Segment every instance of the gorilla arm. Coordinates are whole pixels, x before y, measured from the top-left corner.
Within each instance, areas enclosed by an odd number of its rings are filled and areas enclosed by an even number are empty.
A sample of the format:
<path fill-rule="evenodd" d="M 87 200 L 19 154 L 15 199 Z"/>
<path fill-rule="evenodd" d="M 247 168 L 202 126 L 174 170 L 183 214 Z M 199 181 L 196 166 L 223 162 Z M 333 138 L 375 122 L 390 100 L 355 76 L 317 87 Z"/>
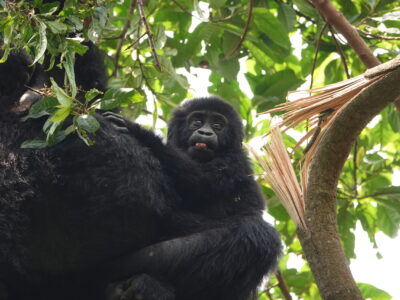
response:
<path fill-rule="evenodd" d="M 254 282 L 259 282 L 265 273 L 276 265 L 277 260 L 280 250 L 280 242 L 276 231 L 268 224 L 260 216 L 231 218 L 221 221 L 218 227 L 212 228 L 189 235 L 165 241 L 149 246 L 129 255 L 118 258 L 107 265 L 104 271 L 110 282 L 123 279 L 134 274 L 147 274 L 155 278 L 161 279 L 168 278 L 167 282 L 173 286 L 181 293 L 188 293 L 188 295 L 178 295 L 186 300 L 185 296 L 196 295 L 195 299 L 210 299 L 211 295 L 215 296 L 222 290 L 231 294 L 231 299 L 241 299 L 238 295 L 247 295 L 254 286 Z"/>
<path fill-rule="evenodd" d="M 159 159 L 166 173 L 173 182 L 176 189 L 182 194 L 183 198 L 195 201 L 200 201 L 205 197 L 201 196 L 205 193 L 205 187 L 210 187 L 211 181 L 204 173 L 199 163 L 193 160 L 185 153 L 179 149 L 165 145 L 160 137 L 136 123 L 125 120 L 122 116 L 112 112 L 106 112 L 102 115 L 115 126 L 117 131 L 123 134 L 129 134 L 135 138 L 145 147 L 149 148 L 154 156 Z"/>

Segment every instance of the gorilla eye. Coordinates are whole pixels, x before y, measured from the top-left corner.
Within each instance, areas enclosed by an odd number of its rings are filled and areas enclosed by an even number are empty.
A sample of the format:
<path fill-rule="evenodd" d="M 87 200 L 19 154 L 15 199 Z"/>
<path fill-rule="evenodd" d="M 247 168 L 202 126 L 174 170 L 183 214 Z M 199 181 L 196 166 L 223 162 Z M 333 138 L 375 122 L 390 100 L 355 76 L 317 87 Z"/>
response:
<path fill-rule="evenodd" d="M 191 124 L 193 127 L 201 127 L 203 125 L 203 121 L 199 119 L 196 119 L 192 121 Z"/>
<path fill-rule="evenodd" d="M 213 123 L 212 125 L 213 129 L 218 130 L 218 131 L 223 129 L 224 127 L 225 126 L 221 123 Z"/>

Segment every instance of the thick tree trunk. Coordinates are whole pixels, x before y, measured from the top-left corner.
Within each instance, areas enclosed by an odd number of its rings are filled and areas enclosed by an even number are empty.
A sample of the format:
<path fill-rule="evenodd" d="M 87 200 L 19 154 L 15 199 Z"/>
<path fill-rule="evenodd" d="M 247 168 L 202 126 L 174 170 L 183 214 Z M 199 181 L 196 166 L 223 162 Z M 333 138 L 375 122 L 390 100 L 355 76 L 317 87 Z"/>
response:
<path fill-rule="evenodd" d="M 361 131 L 373 117 L 377 115 L 384 107 L 395 100 L 400 94 L 400 76 L 399 59 L 395 59 L 391 65 L 381 67 L 388 73 L 381 79 L 364 90 L 354 99 L 349 104 L 337 117 L 322 139 L 309 170 L 309 179 L 306 197 L 306 222 L 309 231 L 305 233 L 299 230 L 299 237 L 323 299 L 332 300 L 355 300 L 362 299 L 361 293 L 357 287 L 349 268 L 347 259 L 342 248 L 338 231 L 336 215 L 336 189 L 340 173 L 353 144 Z M 372 72 L 380 72 L 373 68 Z M 372 75 L 370 71 L 366 76 Z"/>

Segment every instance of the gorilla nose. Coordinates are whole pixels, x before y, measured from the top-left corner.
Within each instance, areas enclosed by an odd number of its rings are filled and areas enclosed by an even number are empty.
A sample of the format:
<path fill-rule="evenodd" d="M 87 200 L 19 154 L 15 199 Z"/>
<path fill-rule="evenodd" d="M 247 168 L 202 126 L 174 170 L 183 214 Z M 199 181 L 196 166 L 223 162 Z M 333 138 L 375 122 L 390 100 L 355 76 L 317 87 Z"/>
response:
<path fill-rule="evenodd" d="M 206 130 L 199 130 L 198 133 L 205 136 L 212 136 L 213 134 L 213 132 Z"/>

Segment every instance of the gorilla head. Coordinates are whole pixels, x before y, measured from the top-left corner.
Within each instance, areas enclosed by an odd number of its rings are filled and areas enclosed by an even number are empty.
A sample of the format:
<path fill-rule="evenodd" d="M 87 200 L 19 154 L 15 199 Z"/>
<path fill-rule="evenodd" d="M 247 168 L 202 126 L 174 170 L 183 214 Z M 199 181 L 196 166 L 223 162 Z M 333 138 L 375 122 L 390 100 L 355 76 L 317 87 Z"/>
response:
<path fill-rule="evenodd" d="M 199 98 L 190 100 L 186 102 L 174 112 L 173 116 L 169 124 L 168 143 L 188 153 L 191 158 L 201 162 L 206 162 L 220 155 L 230 152 L 235 152 L 240 149 L 243 138 L 243 130 L 240 118 L 232 106 L 216 97 L 209 97 L 207 98 Z"/>

